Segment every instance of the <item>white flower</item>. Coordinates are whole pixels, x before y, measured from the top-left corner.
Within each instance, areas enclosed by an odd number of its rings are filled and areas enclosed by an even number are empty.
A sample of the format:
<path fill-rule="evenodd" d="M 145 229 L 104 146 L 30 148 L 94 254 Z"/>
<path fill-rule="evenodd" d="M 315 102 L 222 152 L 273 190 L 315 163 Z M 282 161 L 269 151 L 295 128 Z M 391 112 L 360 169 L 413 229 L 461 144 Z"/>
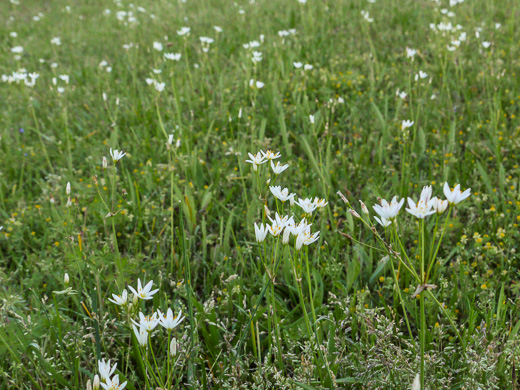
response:
<path fill-rule="evenodd" d="M 271 161 L 271 165 L 273 172 L 277 175 L 278 175 L 284 171 L 289 167 L 289 164 L 282 165 L 278 161 L 275 166 L 272 160 Z"/>
<path fill-rule="evenodd" d="M 123 158 L 126 154 L 127 153 L 122 151 L 116 150 L 112 150 L 112 148 L 110 148 L 110 154 L 114 162 L 116 162 Z"/>
<path fill-rule="evenodd" d="M 450 189 L 450 187 L 446 181 L 443 188 L 443 190 L 445 195 L 447 199 L 450 204 L 455 205 L 459 203 L 467 198 L 471 195 L 471 189 L 467 189 L 463 192 L 460 191 L 460 184 L 457 184 L 453 190 Z"/>
<path fill-rule="evenodd" d="M 16 54 L 20 54 L 23 53 L 24 49 L 22 46 L 16 46 L 12 48 L 11 47 L 11 52 Z"/>
<path fill-rule="evenodd" d="M 501 28 L 501 23 L 495 23 L 495 29 L 497 29 L 497 30 Z"/>
<path fill-rule="evenodd" d="M 276 152 L 276 153 L 270 150 L 268 150 L 265 152 L 261 151 L 262 155 L 268 160 L 272 160 L 280 158 L 281 156 L 280 152 Z"/>
<path fill-rule="evenodd" d="M 69 80 L 70 80 L 68 75 L 59 75 L 58 78 L 63 81 L 67 84 L 69 84 Z"/>
<path fill-rule="evenodd" d="M 280 186 L 269 186 L 270 190 L 273 195 L 274 196 L 281 201 L 284 202 L 291 199 L 292 198 L 297 194 L 293 193 L 289 193 L 289 191 L 286 187 L 282 190 Z"/>
<path fill-rule="evenodd" d="M 345 102 L 344 98 L 340 97 L 338 97 L 337 102 L 340 104 L 344 104 Z"/>
<path fill-rule="evenodd" d="M 115 304 L 120 306 L 124 306 L 127 304 L 128 298 L 128 294 L 126 289 L 124 289 L 121 295 L 118 295 L 112 294 L 113 300 L 109 298 L 107 299 L 111 302 Z"/>
<path fill-rule="evenodd" d="M 301 68 L 303 65 L 301 62 L 293 62 L 293 66 L 297 69 Z"/>
<path fill-rule="evenodd" d="M 162 51 L 163 50 L 163 46 L 162 43 L 158 42 L 153 42 L 153 48 L 158 51 Z"/>
<path fill-rule="evenodd" d="M 374 216 L 374 218 L 380 225 L 384 227 L 388 227 L 392 222 L 391 220 L 388 220 L 382 217 L 380 219 L 376 216 Z"/>
<path fill-rule="evenodd" d="M 412 58 L 413 61 L 415 55 L 417 54 L 417 50 L 416 49 L 412 49 L 407 47 L 406 50 L 407 58 Z"/>
<path fill-rule="evenodd" d="M 309 115 L 309 119 L 311 124 L 314 124 L 315 123 L 315 119 L 314 115 Z"/>
<path fill-rule="evenodd" d="M 164 56 L 165 58 L 170 60 L 179 61 L 181 58 L 181 53 L 165 53 Z"/>
<path fill-rule="evenodd" d="M 53 38 L 52 38 L 50 42 L 51 42 L 51 44 L 57 45 L 61 45 L 61 39 L 59 37 L 55 37 Z"/>
<path fill-rule="evenodd" d="M 296 250 L 300 250 L 303 244 L 307 246 L 313 243 L 319 239 L 319 231 L 313 234 L 310 233 L 310 230 L 299 233 L 296 239 L 295 248 Z"/>
<path fill-rule="evenodd" d="M 491 46 L 491 42 L 485 41 L 483 41 L 482 44 L 484 48 L 489 48 Z"/>
<path fill-rule="evenodd" d="M 252 153 L 248 153 L 250 160 L 245 160 L 245 162 L 252 163 L 254 171 L 257 171 L 257 166 L 262 164 L 268 161 L 264 155 L 261 155 L 264 153 L 261 151 L 254 155 Z"/>
<path fill-rule="evenodd" d="M 264 224 L 259 224 L 259 226 L 258 227 L 256 223 L 254 223 L 255 233 L 255 237 L 257 242 L 263 242 L 265 239 L 269 231 L 269 226 L 267 223 L 264 227 Z"/>
<path fill-rule="evenodd" d="M 182 309 L 177 316 L 174 316 L 172 311 L 171 308 L 168 308 L 167 313 L 165 316 L 160 310 L 157 311 L 159 322 L 159 324 L 168 330 L 172 330 L 176 327 L 186 318 L 182 316 Z"/>
<path fill-rule="evenodd" d="M 260 81 L 256 81 L 252 79 L 251 79 L 249 83 L 250 87 L 252 87 L 256 86 L 257 89 L 259 89 L 263 88 L 265 84 L 264 83 Z"/>
<path fill-rule="evenodd" d="M 380 200 L 381 205 L 374 205 L 373 208 L 376 213 L 381 217 L 388 220 L 392 221 L 395 219 L 404 203 L 404 198 L 397 202 L 397 196 L 394 196 L 389 204 L 384 198 Z"/>
<path fill-rule="evenodd" d="M 289 224 L 294 224 L 294 222 L 293 217 L 286 216 L 282 217 L 277 213 L 275 215 L 275 219 L 268 217 L 272 224 L 269 226 L 268 224 L 269 233 L 275 237 L 281 234 L 284 228 Z"/>
<path fill-rule="evenodd" d="M 70 182 L 67 182 L 66 189 L 66 193 L 68 196 L 71 192 L 71 187 Z"/>
<path fill-rule="evenodd" d="M 436 197 L 435 196 L 432 200 L 432 201 L 435 200 L 433 204 L 433 208 L 435 209 L 436 213 L 440 215 L 441 214 L 447 209 L 448 205 L 448 201 L 439 199 Z"/>
<path fill-rule="evenodd" d="M 252 55 L 253 55 L 252 60 L 254 63 L 262 61 L 262 52 L 254 51 L 253 51 Z"/>
<path fill-rule="evenodd" d="M 426 72 L 420 71 L 419 72 L 419 73 L 415 75 L 415 81 L 420 80 L 418 79 L 423 79 L 428 77 L 428 74 Z"/>
<path fill-rule="evenodd" d="M 310 214 L 318 207 L 313 201 L 311 198 L 301 199 L 300 197 L 299 200 L 296 202 L 295 203 L 303 209 L 305 213 Z"/>
<path fill-rule="evenodd" d="M 140 311 L 139 316 L 140 320 L 139 323 L 135 321 L 132 318 L 132 322 L 136 325 L 145 330 L 148 332 L 150 332 L 155 329 L 155 328 L 159 323 L 159 318 L 157 318 L 157 313 L 155 313 L 151 316 L 146 316 L 141 312 Z"/>
<path fill-rule="evenodd" d="M 105 362 L 105 359 L 103 359 L 98 361 L 98 368 L 100 377 L 102 381 L 105 381 L 110 378 L 110 377 L 114 372 L 117 366 L 117 362 L 112 367 L 110 363 L 112 361 L 108 360 L 108 362 Z"/>
<path fill-rule="evenodd" d="M 219 33 L 222 33 L 223 31 L 223 29 L 221 27 L 217 26 L 213 26 L 214 30 Z"/>
<path fill-rule="evenodd" d="M 201 36 L 203 37 L 199 37 L 200 41 L 204 44 L 208 44 L 208 45 L 214 42 L 214 39 L 213 38 L 205 37 Z"/>
<path fill-rule="evenodd" d="M 106 383 L 101 383 L 101 386 L 106 390 L 121 390 L 125 388 L 127 384 L 127 382 L 126 381 L 121 384 L 119 384 L 119 379 L 118 375 L 115 375 L 112 379 L 108 378 L 107 377 Z"/>
<path fill-rule="evenodd" d="M 304 70 L 307 71 L 307 70 L 311 70 L 313 69 L 313 65 L 309 64 L 305 64 L 304 66 Z"/>
<path fill-rule="evenodd" d="M 156 81 L 154 81 L 154 85 L 155 89 L 159 92 L 162 92 L 164 89 L 166 84 L 165 83 L 161 83 Z"/>
<path fill-rule="evenodd" d="M 366 21 L 370 23 L 371 23 L 375 20 L 372 18 L 370 18 L 369 13 L 368 11 L 363 10 L 362 9 L 361 14 Z"/>
<path fill-rule="evenodd" d="M 318 208 L 323 208 L 328 205 L 328 201 L 327 203 L 325 199 L 322 199 L 315 197 L 313 202 L 317 209 Z"/>
<path fill-rule="evenodd" d="M 182 27 L 181 29 L 177 31 L 177 34 L 181 36 L 185 36 L 185 35 L 189 34 L 191 29 L 188 27 Z"/>
<path fill-rule="evenodd" d="M 418 218 L 423 219 L 427 216 L 434 214 L 437 211 L 431 209 L 436 201 L 436 198 L 431 199 L 432 191 L 431 186 L 424 186 L 420 196 L 420 200 L 416 203 L 410 198 L 408 198 L 408 202 L 409 208 L 406 208 L 406 211 L 411 214 Z"/>
<path fill-rule="evenodd" d="M 138 285 L 137 292 L 132 286 L 128 286 L 128 287 L 132 292 L 135 295 L 141 299 L 148 300 L 152 299 L 154 294 L 158 291 L 160 290 L 158 289 L 151 291 L 152 286 L 153 284 L 153 280 L 148 283 L 144 288 L 142 287 L 140 279 L 138 279 Z"/>
<path fill-rule="evenodd" d="M 411 388 L 411 390 L 421 390 L 420 374 L 416 374 L 416 375 L 413 381 Z M 450 5 L 451 3 L 452 0 L 450 0 Z"/>
<path fill-rule="evenodd" d="M 143 347 L 144 347 L 147 345 L 148 339 L 148 333 L 145 329 L 141 328 L 137 328 L 135 325 L 131 325 L 133 326 L 134 333 L 136 337 L 139 344 Z"/>
<path fill-rule="evenodd" d="M 413 126 L 414 122 L 414 121 L 407 120 L 403 120 L 402 122 L 401 129 L 404 130 Z"/>
<path fill-rule="evenodd" d="M 154 79 L 150 78 L 146 78 L 145 81 L 147 85 L 150 85 L 154 83 L 155 82 Z"/>
<path fill-rule="evenodd" d="M 407 93 L 403 91 L 402 92 L 398 89 L 397 88 L 396 95 L 397 96 L 401 98 L 401 99 L 405 99 L 407 97 Z"/>

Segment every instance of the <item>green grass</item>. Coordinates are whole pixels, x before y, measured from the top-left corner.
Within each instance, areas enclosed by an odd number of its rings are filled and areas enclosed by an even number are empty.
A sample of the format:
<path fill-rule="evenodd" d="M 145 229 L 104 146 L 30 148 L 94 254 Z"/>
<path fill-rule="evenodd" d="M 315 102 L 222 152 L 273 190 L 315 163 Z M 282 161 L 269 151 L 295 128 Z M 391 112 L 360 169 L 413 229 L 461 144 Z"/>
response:
<path fill-rule="evenodd" d="M 517 1 L 467 0 L 450 8 L 448 1 L 313 1 L 239 1 L 208 0 L 119 2 L 95 1 L 80 2 L 20 0 L 19 6 L 6 0 L 0 6 L 0 76 L 22 69 L 40 74 L 34 86 L 0 81 L 0 373 L 0 389 L 85 389 L 99 372 L 97 362 L 103 358 L 118 363 L 116 372 L 129 389 L 166 388 L 169 370 L 171 388 L 409 389 L 421 366 L 421 345 L 425 346 L 424 379 L 426 389 L 516 389 L 519 363 L 518 257 L 520 212 L 519 173 L 520 31 Z M 279 151 L 290 166 L 275 182 L 304 198 L 325 198 L 329 204 L 313 213 L 311 232 L 320 231 L 320 239 L 299 252 L 272 237 L 258 245 L 252 223 L 268 222 L 264 210 L 282 210 L 264 183 L 273 173 L 266 163 L 255 173 L 246 158 L 261 149 Z M 452 209 L 445 231 L 442 215 L 435 234 L 436 216 L 426 218 L 424 241 L 415 218 L 402 209 L 397 220 L 402 249 L 392 229 L 377 228 L 381 241 L 368 226 L 379 198 L 418 197 L 423 186 L 431 185 L 435 196 L 443 197 L 443 182 L 472 189 L 472 196 Z M 140 349 L 129 320 L 170 308 L 187 317 L 170 335 L 158 325 L 147 350 Z M 160 289 L 149 301 L 141 300 L 127 310 L 107 301 L 129 285 L 136 288 L 138 277 Z M 441 232 L 445 232 L 428 283 L 438 286 L 416 298 L 412 297 L 419 283 L 404 267 L 406 263 L 418 273 L 422 259 L 429 260 Z M 244 44 L 257 40 L 263 60 L 255 64 Z M 444 22 L 462 26 L 456 32 L 434 32 L 428 25 Z M 120 149 L 128 154 L 114 166 L 108 149 Z M 117 11 L 132 11 L 138 23 L 117 20 Z M 446 49 L 464 31 L 468 36 L 454 52 Z M 161 93 L 145 81 L 148 77 L 166 84 Z M 177 338 L 177 354 L 168 360 L 169 341 Z M 180 61 L 165 60 L 163 53 L 182 53 Z M 206 54 L 200 36 L 214 38 Z M 314 65 L 312 70 L 295 69 L 293 62 Z M 415 121 L 408 131 L 400 130 L 403 119 Z M 299 222 L 303 211 L 295 205 L 290 211 Z M 406 47 L 419 49 L 413 60 L 406 56 Z M 366 202 L 371 216 L 363 215 L 358 200 Z M 260 89 L 249 87 L 251 78 L 266 84 Z M 71 206 L 67 206 L 66 183 L 71 182 Z M 352 207 L 365 218 L 361 222 L 347 211 Z M 192 29 L 187 37 L 176 34 L 185 25 Z M 25 48 L 19 57 L 10 50 L 17 45 Z M 413 80 L 418 71 L 427 72 L 427 79 Z M 368 10 L 372 23 L 362 18 L 361 11 Z M 153 41 L 163 44 L 163 52 L 153 49 Z M 337 191 L 346 195 L 351 206 L 344 204 Z M 405 99 L 396 96 L 396 89 L 408 93 Z M 53 37 L 61 38 L 61 46 L 50 43 Z M 174 134 L 173 145 L 167 146 L 168 134 Z M 278 31 L 296 29 L 283 38 Z M 68 85 L 58 75 L 69 75 Z"/>

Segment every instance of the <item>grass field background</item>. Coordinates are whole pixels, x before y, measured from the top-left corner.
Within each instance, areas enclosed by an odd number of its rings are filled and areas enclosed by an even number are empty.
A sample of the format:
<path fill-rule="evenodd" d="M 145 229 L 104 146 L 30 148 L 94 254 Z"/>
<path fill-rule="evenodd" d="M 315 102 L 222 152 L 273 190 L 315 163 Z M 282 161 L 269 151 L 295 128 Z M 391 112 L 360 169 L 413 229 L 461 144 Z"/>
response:
<path fill-rule="evenodd" d="M 519 175 L 520 7 L 514 0 L 418 1 L 267 1 L 91 1 L 87 2 L 4 0 L 0 6 L 0 218 L 0 389 L 87 389 L 100 374 L 99 359 L 118 363 L 114 374 L 130 389 L 182 388 L 245 389 L 409 389 L 416 375 L 422 372 L 420 389 L 517 389 L 520 343 L 518 247 L 520 215 Z M 414 218 L 403 209 L 390 228 L 374 225 L 385 245 L 371 227 L 378 198 L 417 198 L 423 187 L 431 184 L 434 196 L 443 197 L 443 183 L 471 189 L 471 196 L 440 217 Z M 253 223 L 270 223 L 268 212 L 293 215 L 297 223 L 305 216 L 319 240 L 298 250 L 271 235 L 258 244 Z M 171 331 L 156 327 L 142 348 L 130 320 L 170 308 L 186 318 Z M 275 200 L 266 180 L 304 198 L 322 198 L 329 204 L 307 215 L 300 207 Z M 261 150 L 279 152 L 288 169 L 276 176 L 267 162 L 255 169 L 245 159 Z M 426 259 L 434 258 L 429 288 L 413 296 L 419 284 L 405 266 L 417 267 Z M 138 278 L 160 290 L 149 300 L 134 298 L 127 285 L 137 289 Z M 122 307 L 107 300 L 127 289 L 129 302 Z M 121 160 L 113 161 L 109 149 L 127 152 Z M 358 200 L 369 206 L 367 216 Z"/>

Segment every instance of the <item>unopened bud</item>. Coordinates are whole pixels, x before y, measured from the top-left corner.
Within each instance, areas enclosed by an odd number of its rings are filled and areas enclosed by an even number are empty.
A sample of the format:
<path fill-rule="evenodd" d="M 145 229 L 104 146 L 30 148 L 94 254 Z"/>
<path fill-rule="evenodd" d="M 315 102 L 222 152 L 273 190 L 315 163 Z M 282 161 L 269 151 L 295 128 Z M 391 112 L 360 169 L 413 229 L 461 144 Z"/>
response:
<path fill-rule="evenodd" d="M 133 293 L 132 302 L 135 307 L 138 303 L 138 296 L 134 294 Z"/>
<path fill-rule="evenodd" d="M 360 200 L 359 202 L 360 202 L 362 209 L 362 210 L 365 215 L 369 215 L 369 211 L 367 207 L 364 203 L 364 202 Z"/>
<path fill-rule="evenodd" d="M 170 354 L 172 357 L 176 356 L 177 352 L 177 342 L 175 337 L 171 340 L 170 345 Z"/>
<path fill-rule="evenodd" d="M 64 282 L 67 286 L 68 285 L 70 280 L 69 277 L 68 273 L 65 273 L 64 276 Z"/>
<path fill-rule="evenodd" d="M 51 193 L 50 199 L 50 203 L 53 204 L 54 204 L 55 200 L 52 194 Z"/>
<path fill-rule="evenodd" d="M 66 193 L 68 196 L 71 192 L 71 187 L 70 182 L 67 182 L 66 189 Z"/>
<path fill-rule="evenodd" d="M 92 387 L 91 380 L 89 379 L 86 384 L 86 390 L 92 390 Z"/>
<path fill-rule="evenodd" d="M 345 196 L 339 191 L 337 193 L 341 198 L 344 202 L 344 204 L 345 202 L 348 206 L 349 202 Z"/>
<path fill-rule="evenodd" d="M 120 101 L 118 96 L 116 99 L 116 106 L 119 106 Z"/>
<path fill-rule="evenodd" d="M 106 93 L 103 92 L 102 97 L 105 102 L 107 101 L 107 97 Z"/>
<path fill-rule="evenodd" d="M 348 212 L 352 215 L 357 218 L 361 218 L 361 217 L 355 210 L 351 209 L 349 209 Z"/>
<path fill-rule="evenodd" d="M 98 375 L 96 374 L 94 377 L 93 386 L 93 390 L 99 390 L 100 386 L 100 379 Z"/>
<path fill-rule="evenodd" d="M 271 213 L 268 207 L 266 206 L 268 205 L 264 205 L 265 214 L 266 216 L 270 216 L 271 214 Z"/>
<path fill-rule="evenodd" d="M 108 166 L 107 159 L 105 156 L 103 156 L 102 161 L 102 167 L 105 169 L 107 169 Z"/>
<path fill-rule="evenodd" d="M 271 181 L 270 177 L 266 182 L 267 185 L 269 185 Z"/>
<path fill-rule="evenodd" d="M 72 206 L 72 202 L 70 197 L 69 195 L 66 205 L 67 207 L 71 207 Z"/>

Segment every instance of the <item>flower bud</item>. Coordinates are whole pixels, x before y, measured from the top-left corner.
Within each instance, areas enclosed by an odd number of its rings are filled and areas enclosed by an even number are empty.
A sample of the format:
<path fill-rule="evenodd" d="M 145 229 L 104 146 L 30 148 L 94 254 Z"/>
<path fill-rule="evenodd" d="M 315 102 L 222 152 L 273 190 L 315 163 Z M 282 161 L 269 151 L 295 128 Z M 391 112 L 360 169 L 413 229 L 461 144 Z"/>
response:
<path fill-rule="evenodd" d="M 98 375 L 96 374 L 94 377 L 93 386 L 93 390 L 99 390 L 100 386 L 100 379 Z"/>
<path fill-rule="evenodd" d="M 360 205 L 361 203 L 362 210 L 365 215 L 369 215 L 369 211 L 367 207 L 364 203 L 364 202 L 360 200 Z"/>
<path fill-rule="evenodd" d="M 137 295 L 133 294 L 132 301 L 133 305 L 136 306 L 138 305 L 138 300 L 139 300 Z"/>
<path fill-rule="evenodd" d="M 103 155 L 102 163 L 102 167 L 105 169 L 107 169 L 108 166 L 106 157 L 104 156 Z"/>
<path fill-rule="evenodd" d="M 67 286 L 68 285 L 70 280 L 69 277 L 68 273 L 65 273 L 64 276 L 64 282 Z"/>
<path fill-rule="evenodd" d="M 107 101 L 107 97 L 106 93 L 103 92 L 102 97 L 105 102 Z"/>
<path fill-rule="evenodd" d="M 349 209 L 348 212 L 352 215 L 357 218 L 361 218 L 361 217 L 355 210 L 351 209 Z"/>
<path fill-rule="evenodd" d="M 89 379 L 86 384 L 86 390 L 92 390 L 92 387 L 91 380 Z"/>
<path fill-rule="evenodd" d="M 288 244 L 290 238 L 291 230 L 286 226 L 283 233 L 282 240 L 283 244 Z"/>
<path fill-rule="evenodd" d="M 69 195 L 66 205 L 67 207 L 71 207 L 72 206 L 72 202 L 70 197 Z"/>
<path fill-rule="evenodd" d="M 71 187 L 70 182 L 67 182 L 66 189 L 66 193 L 68 196 L 71 192 Z"/>
<path fill-rule="evenodd" d="M 172 357 L 176 356 L 177 352 L 177 342 L 175 337 L 171 340 L 170 345 L 170 354 Z"/>

